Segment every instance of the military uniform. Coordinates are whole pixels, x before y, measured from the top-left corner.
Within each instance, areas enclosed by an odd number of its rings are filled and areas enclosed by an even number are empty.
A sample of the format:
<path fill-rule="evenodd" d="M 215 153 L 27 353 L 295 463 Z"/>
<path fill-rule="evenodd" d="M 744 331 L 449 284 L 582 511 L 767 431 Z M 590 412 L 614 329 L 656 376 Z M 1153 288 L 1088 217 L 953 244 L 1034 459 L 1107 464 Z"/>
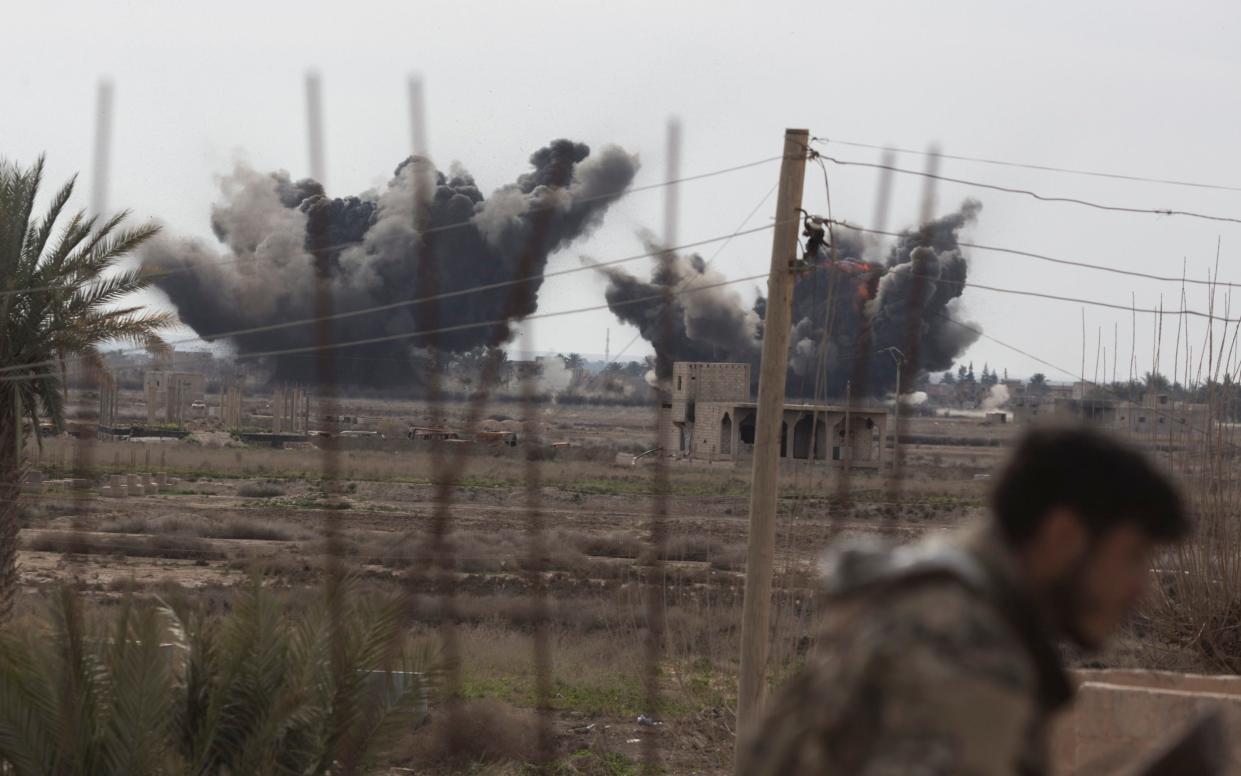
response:
<path fill-rule="evenodd" d="M 822 774 L 858 776 L 1037 776 L 1047 773 L 1047 731 L 1050 715 L 1070 699 L 1071 687 L 1049 632 L 1017 583 L 1016 561 L 1001 542 L 985 530 L 961 538 L 893 549 L 857 545 L 838 552 L 827 563 L 828 620 L 814 661 L 777 693 L 742 756 L 742 773 L 754 776 L 816 776 Z"/>

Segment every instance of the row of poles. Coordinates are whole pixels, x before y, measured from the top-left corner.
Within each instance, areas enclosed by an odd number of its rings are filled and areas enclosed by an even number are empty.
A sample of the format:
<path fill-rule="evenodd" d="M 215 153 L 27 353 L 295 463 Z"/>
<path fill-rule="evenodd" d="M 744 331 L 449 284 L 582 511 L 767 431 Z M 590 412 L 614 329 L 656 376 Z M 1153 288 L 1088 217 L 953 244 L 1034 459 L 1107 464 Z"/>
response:
<path fill-rule="evenodd" d="M 774 226 L 759 381 L 741 630 L 737 744 L 742 747 L 761 710 L 767 682 L 779 477 L 779 450 L 802 200 L 810 138 L 808 129 L 790 129 L 785 131 Z M 546 552 L 538 445 L 541 435 L 534 374 L 525 376 L 522 394 L 522 417 L 527 441 L 525 465 L 525 520 L 529 546 L 528 581 L 534 605 L 533 656 L 539 724 L 539 750 L 545 763 L 552 759 L 551 659 L 547 633 L 547 591 L 541 568 Z M 465 460 L 465 450 L 454 450 L 433 459 L 434 502 L 429 537 L 433 559 L 428 568 L 410 567 L 405 579 L 412 614 L 422 592 L 429 587 L 440 592 L 446 695 L 456 697 L 461 687 L 460 645 L 456 634 L 452 548 L 448 541 L 456 486 Z M 653 718 L 661 706 L 660 665 L 663 655 L 665 598 L 662 581 L 671 488 L 668 458 L 660 454 L 652 467 L 652 508 L 648 540 L 653 550 L 647 581 L 644 691 L 647 714 Z M 334 425 L 339 400 L 334 353 L 332 271 L 326 235 L 308 234 L 307 247 L 315 262 L 320 412 Z M 114 90 L 109 81 L 98 88 L 91 209 L 96 216 L 107 211 Z M 322 80 L 312 72 L 305 80 L 309 172 L 326 189 Z M 344 569 L 340 515 L 326 509 L 323 523 L 328 557 L 325 573 L 327 599 L 336 622 L 342 617 Z M 417 77 L 408 81 L 411 150 L 415 156 L 429 160 L 423 84 Z M 418 250 L 429 255 L 434 235 L 426 232 L 427 196 L 434 188 L 433 171 L 427 162 L 415 171 L 415 232 L 421 236 Z M 331 494 L 339 489 L 341 451 L 330 427 L 320 446 L 322 487 Z M 673 182 L 665 188 L 663 237 L 665 246 L 677 245 L 679 187 Z M 669 121 L 666 142 L 666 181 L 679 178 L 682 128 L 676 119 Z M 483 389 L 471 401 L 466 413 L 467 428 L 478 423 L 499 373 L 495 366 L 484 369 Z M 516 276 L 528 277 L 547 226 L 547 216 L 539 217 Z M 438 374 L 428 376 L 428 408 L 433 426 L 442 425 L 443 409 Z M 660 729 L 652 727 L 644 737 L 643 761 L 650 768 L 660 768 Z M 419 261 L 419 292 L 433 297 L 437 288 L 430 261 Z M 82 436 L 77 457 L 79 476 L 89 475 L 93 450 L 89 435 Z M 428 332 L 436 330 L 437 304 L 421 305 L 419 326 Z M 666 333 L 671 333 L 672 288 L 668 288 L 661 318 Z M 657 398 L 654 421 L 657 433 L 666 426 L 668 409 Z M 534 352 L 533 334 L 523 326 L 522 349 Z M 880 188 L 880 206 L 886 219 L 886 176 Z M 334 643 L 333 656 L 343 655 L 344 644 Z M 894 480 L 899 480 L 901 460 L 898 450 Z M 513 291 L 514 301 L 524 292 L 520 284 Z"/>

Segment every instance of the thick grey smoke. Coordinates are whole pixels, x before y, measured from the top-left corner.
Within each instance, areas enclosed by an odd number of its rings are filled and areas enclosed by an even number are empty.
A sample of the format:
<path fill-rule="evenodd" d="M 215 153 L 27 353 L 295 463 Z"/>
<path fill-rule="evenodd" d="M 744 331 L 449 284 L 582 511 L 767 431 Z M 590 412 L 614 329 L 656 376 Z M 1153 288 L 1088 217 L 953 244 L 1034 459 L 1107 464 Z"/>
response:
<path fill-rule="evenodd" d="M 735 287 L 715 285 L 727 281 L 723 275 L 708 268 L 700 255 L 683 256 L 664 249 L 649 232 L 640 234 L 648 252 L 659 252 L 655 258 L 651 281 L 641 281 L 618 267 L 599 268 L 610 280 L 605 296 L 609 306 L 620 319 L 637 327 L 643 338 L 655 345 L 658 373 L 665 376 L 671 373 L 671 362 L 666 359 L 701 361 L 726 360 L 752 360 L 757 358 L 759 314 L 745 308 Z M 670 317 L 662 314 L 664 302 L 650 299 L 668 292 L 691 290 L 673 299 Z"/>
<path fill-rule="evenodd" d="M 141 255 L 145 269 L 161 274 L 155 284 L 169 295 L 184 322 L 209 341 L 224 332 L 315 317 L 319 272 L 327 278 L 337 313 L 395 303 L 391 309 L 333 320 L 331 341 L 342 342 L 428 330 L 427 308 L 398 302 L 542 274 L 549 254 L 590 232 L 631 183 L 639 165 L 636 157 L 612 145 L 592 155 L 587 145 L 558 139 L 530 156 L 532 171 L 484 196 L 471 174 L 456 165 L 446 174 L 424 159 L 411 157 L 400 164 L 385 189 L 343 198 L 327 198 L 321 185 L 310 179 L 295 181 L 285 172 L 265 174 L 241 165 L 221 181 L 222 199 L 213 209 L 211 223 L 221 247 L 191 238 L 162 238 L 145 245 Z M 510 323 L 536 311 L 541 278 L 452 298 L 436 303 L 435 330 L 494 320 L 494 325 L 437 334 L 433 344 L 441 350 L 455 352 L 502 343 L 510 337 Z M 347 383 L 375 386 L 403 384 L 418 378 L 412 353 L 432 343 L 428 337 L 345 347 L 336 351 L 340 378 Z M 313 323 L 227 338 L 243 354 L 314 346 L 320 341 Z M 269 360 L 277 379 L 310 381 L 316 378 L 316 362 L 313 352 L 275 356 Z M 426 202 L 427 212 L 415 218 L 415 202 Z"/>
<path fill-rule="evenodd" d="M 955 318 L 969 263 L 957 243 L 960 230 L 975 220 L 982 205 L 969 199 L 955 212 L 917 228 L 905 230 L 885 253 L 876 241 L 856 230 L 836 228 L 834 258 L 830 245 L 814 245 L 808 258 L 809 270 L 799 278 L 794 289 L 788 394 L 799 397 L 843 397 L 851 383 L 857 394 L 883 395 L 896 389 L 896 364 L 885 349 L 893 346 L 917 362 L 916 374 L 908 365 L 901 377 L 902 390 L 909 391 L 917 375 L 946 369 L 979 335 L 946 319 Z M 672 361 L 691 360 L 759 361 L 766 302 L 761 296 L 749 309 L 731 285 L 677 296 L 666 305 L 658 299 L 629 305 L 619 303 L 720 282 L 723 277 L 705 267 L 701 257 L 664 254 L 657 259 L 650 280 L 641 280 L 615 267 L 602 270 L 608 277 L 607 301 L 620 320 L 637 326 L 643 337 L 655 347 L 660 375 L 669 375 Z"/>

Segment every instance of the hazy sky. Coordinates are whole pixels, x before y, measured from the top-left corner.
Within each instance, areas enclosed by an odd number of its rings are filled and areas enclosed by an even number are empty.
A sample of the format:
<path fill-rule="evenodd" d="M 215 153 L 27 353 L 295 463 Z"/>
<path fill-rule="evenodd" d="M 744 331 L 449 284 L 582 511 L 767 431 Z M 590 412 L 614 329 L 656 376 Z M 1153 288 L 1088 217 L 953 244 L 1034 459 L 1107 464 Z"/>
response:
<path fill-rule="evenodd" d="M 1241 2 L 868 2 L 864 3 L 410 2 L 8 2 L 0 57 L 0 154 L 26 163 L 46 151 L 51 182 L 82 171 L 79 205 L 87 203 L 96 84 L 112 78 L 117 93 L 109 205 L 163 221 L 173 231 L 210 237 L 208 218 L 220 176 L 239 158 L 258 168 L 308 174 L 303 76 L 310 67 L 323 75 L 328 192 L 348 195 L 385 182 L 410 145 L 405 80 L 413 72 L 425 78 L 430 153 L 442 167 L 458 159 L 487 192 L 525 171 L 528 153 L 558 136 L 598 145 L 613 142 L 641 155 L 640 185 L 664 179 L 664 126 L 671 115 L 683 122 L 682 173 L 689 175 L 778 155 L 785 126 L 807 127 L 816 136 L 920 148 L 937 140 L 945 153 L 1241 186 L 1241 158 L 1235 145 L 1241 114 Z M 1104 212 L 946 184 L 937 189 L 941 212 L 974 195 L 985 204 L 970 241 L 1156 273 L 1206 278 L 1220 241 L 1221 278 L 1241 283 L 1241 224 Z M 1170 208 L 1241 217 L 1241 193 L 1081 177 L 944 160 L 941 173 L 1125 206 Z M 1072 371 L 1082 364 L 1081 305 L 967 289 L 966 314 L 989 334 Z M 1129 304 L 1178 306 L 1180 287 L 976 250 L 970 278 L 978 283 Z M 731 233 L 771 188 L 779 170 L 775 163 L 683 185 L 678 233 L 683 243 Z M 577 266 L 583 253 L 604 260 L 642 251 L 636 229 L 662 230 L 662 191 L 634 192 L 611 210 L 601 231 L 553 257 L 548 270 Z M 536 348 L 601 354 L 609 327 L 614 354 L 635 332 L 600 312 L 532 325 Z M 876 171 L 829 166 L 835 215 L 865 224 L 873 217 Z M 1129 313 L 1087 307 L 1087 378 L 1095 377 L 1096 335 L 1101 326 L 1111 374 L 1114 326 L 1120 328 L 1119 376 L 1128 376 L 1132 322 Z M 551 311 L 602 302 L 603 280 L 585 271 L 545 283 L 539 309 Z M 766 271 L 770 234 L 733 240 L 714 265 L 732 278 Z M 983 339 L 965 357 L 1021 376 L 1039 370 L 1060 381 L 1070 377 Z M 921 179 L 897 175 L 888 226 L 906 226 L 917 216 Z M 1150 316 L 1137 316 L 1137 371 L 1149 369 L 1154 338 Z M 807 171 L 806 209 L 824 210 L 822 175 L 814 166 Z M 1176 320 L 1164 323 L 1163 367 L 1171 370 Z M 843 158 L 877 161 L 878 152 L 832 147 Z M 1205 288 L 1190 288 L 1189 307 L 1207 309 Z M 1189 337 L 1197 355 L 1205 326 L 1194 320 Z M 775 203 L 769 200 L 749 224 L 768 223 Z M 923 160 L 908 155 L 901 165 L 921 169 Z M 650 352 L 641 341 L 629 353 Z"/>

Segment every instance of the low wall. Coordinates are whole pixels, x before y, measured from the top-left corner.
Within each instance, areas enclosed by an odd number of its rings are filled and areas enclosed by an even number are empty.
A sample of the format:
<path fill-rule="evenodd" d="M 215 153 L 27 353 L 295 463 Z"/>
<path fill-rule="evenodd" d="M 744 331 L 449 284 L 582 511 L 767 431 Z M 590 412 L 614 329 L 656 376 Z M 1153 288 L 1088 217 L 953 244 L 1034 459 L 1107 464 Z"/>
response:
<path fill-rule="evenodd" d="M 1133 766 L 1152 754 L 1163 744 L 1175 737 L 1191 722 L 1210 709 L 1219 709 L 1227 736 L 1227 768 L 1224 773 L 1241 775 L 1241 677 L 1191 675 L 1165 672 L 1120 670 L 1090 670 L 1075 672 L 1079 692 L 1072 708 L 1056 722 L 1052 740 L 1055 773 L 1064 776 L 1121 774 L 1131 772 Z"/>

